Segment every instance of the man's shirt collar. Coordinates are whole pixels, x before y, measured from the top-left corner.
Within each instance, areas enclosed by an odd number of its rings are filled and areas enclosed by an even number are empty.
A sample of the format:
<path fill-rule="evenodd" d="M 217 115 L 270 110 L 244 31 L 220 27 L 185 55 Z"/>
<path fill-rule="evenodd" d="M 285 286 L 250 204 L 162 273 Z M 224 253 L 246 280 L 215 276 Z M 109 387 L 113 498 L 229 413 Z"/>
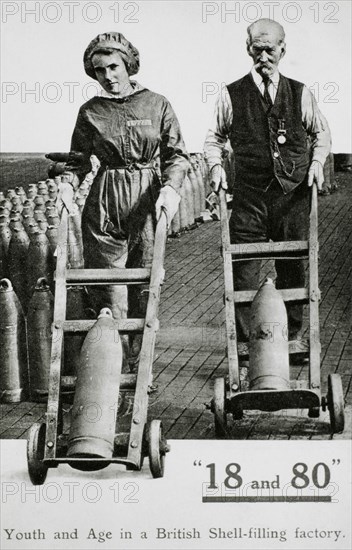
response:
<path fill-rule="evenodd" d="M 263 85 L 263 80 L 260 74 L 256 71 L 254 67 L 252 67 L 251 72 L 254 81 L 257 86 L 260 87 Z M 275 88 L 277 88 L 279 83 L 280 75 L 279 71 L 277 69 L 270 78 Z"/>

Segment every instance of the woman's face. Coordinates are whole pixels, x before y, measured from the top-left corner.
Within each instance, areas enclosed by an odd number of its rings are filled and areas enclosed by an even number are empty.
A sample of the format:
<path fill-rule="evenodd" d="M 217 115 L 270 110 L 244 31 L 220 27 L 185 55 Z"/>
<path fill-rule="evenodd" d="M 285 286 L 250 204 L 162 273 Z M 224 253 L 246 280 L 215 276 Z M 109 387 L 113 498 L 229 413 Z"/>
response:
<path fill-rule="evenodd" d="M 118 52 L 115 52 L 110 54 L 98 53 L 93 55 L 92 62 L 97 79 L 100 84 L 105 91 L 111 94 L 119 94 L 125 87 L 130 85 L 129 76 L 127 72 L 125 64 L 122 58 Z"/>

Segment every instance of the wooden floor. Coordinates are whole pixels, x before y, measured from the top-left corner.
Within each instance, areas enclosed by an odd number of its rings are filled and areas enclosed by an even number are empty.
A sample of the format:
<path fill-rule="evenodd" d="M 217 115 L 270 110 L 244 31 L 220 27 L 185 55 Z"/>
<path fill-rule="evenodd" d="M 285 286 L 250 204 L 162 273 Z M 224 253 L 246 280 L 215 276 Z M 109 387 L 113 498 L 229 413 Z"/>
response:
<path fill-rule="evenodd" d="M 168 439 L 211 439 L 215 437 L 213 415 L 206 406 L 212 398 L 214 379 L 227 374 L 227 360 L 225 356 L 225 339 L 222 266 L 220 254 L 220 222 L 209 222 L 190 232 L 168 242 L 166 264 L 166 280 L 162 291 L 160 313 L 161 328 L 158 334 L 154 365 L 154 383 L 156 390 L 149 397 L 149 418 L 161 418 Z M 342 378 L 346 401 L 346 425 L 344 433 L 331 436 L 328 413 L 322 413 L 318 419 L 309 419 L 306 410 L 283 410 L 275 413 L 245 412 L 243 419 L 230 425 L 228 438 L 237 439 L 332 439 L 351 439 L 352 386 L 351 291 L 352 247 L 351 230 L 352 174 L 340 173 L 337 178 L 338 188 L 334 194 L 319 197 L 320 285 L 322 296 L 320 311 L 322 355 L 322 389 L 325 394 L 328 373 L 338 372 Z M 16 405 L 1 404 L 1 422 L 0 437 L 10 439 L 25 438 L 30 424 L 44 417 L 46 405 L 24 402 Z M 307 369 L 292 367 L 291 379 L 307 378 Z M 263 268 L 267 271 L 272 268 L 268 261 Z M 130 418 L 127 410 L 125 422 Z"/>

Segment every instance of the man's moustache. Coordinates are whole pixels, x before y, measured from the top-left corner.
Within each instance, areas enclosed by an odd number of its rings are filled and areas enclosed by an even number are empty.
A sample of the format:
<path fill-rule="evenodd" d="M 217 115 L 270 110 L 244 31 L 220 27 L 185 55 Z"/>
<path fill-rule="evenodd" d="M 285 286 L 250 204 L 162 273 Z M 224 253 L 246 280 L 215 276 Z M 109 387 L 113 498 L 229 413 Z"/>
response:
<path fill-rule="evenodd" d="M 266 68 L 271 69 L 272 67 L 273 66 L 269 63 L 265 63 L 259 62 L 258 63 L 254 65 L 255 69 L 260 68 Z"/>

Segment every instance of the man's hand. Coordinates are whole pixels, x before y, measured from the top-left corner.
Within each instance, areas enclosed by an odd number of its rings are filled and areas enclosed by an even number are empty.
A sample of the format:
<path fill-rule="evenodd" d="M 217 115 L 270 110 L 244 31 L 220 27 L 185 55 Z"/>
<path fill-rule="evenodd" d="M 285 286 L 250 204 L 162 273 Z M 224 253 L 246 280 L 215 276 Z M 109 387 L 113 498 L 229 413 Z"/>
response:
<path fill-rule="evenodd" d="M 167 227 L 169 227 L 173 218 L 177 212 L 180 200 L 180 196 L 169 184 L 161 188 L 159 196 L 155 205 L 156 213 L 156 220 L 158 221 L 160 218 L 162 210 L 164 210 L 166 214 L 167 220 Z"/>
<path fill-rule="evenodd" d="M 314 160 L 311 164 L 308 173 L 308 187 L 312 186 L 314 182 L 316 182 L 318 187 L 318 190 L 321 190 L 324 182 L 324 177 L 323 168 L 322 164 L 318 161 Z"/>
<path fill-rule="evenodd" d="M 211 185 L 215 193 L 219 193 L 220 188 L 222 188 L 226 190 L 228 188 L 226 179 L 226 175 L 224 170 L 220 164 L 218 164 L 212 167 L 210 177 L 211 175 Z"/>

